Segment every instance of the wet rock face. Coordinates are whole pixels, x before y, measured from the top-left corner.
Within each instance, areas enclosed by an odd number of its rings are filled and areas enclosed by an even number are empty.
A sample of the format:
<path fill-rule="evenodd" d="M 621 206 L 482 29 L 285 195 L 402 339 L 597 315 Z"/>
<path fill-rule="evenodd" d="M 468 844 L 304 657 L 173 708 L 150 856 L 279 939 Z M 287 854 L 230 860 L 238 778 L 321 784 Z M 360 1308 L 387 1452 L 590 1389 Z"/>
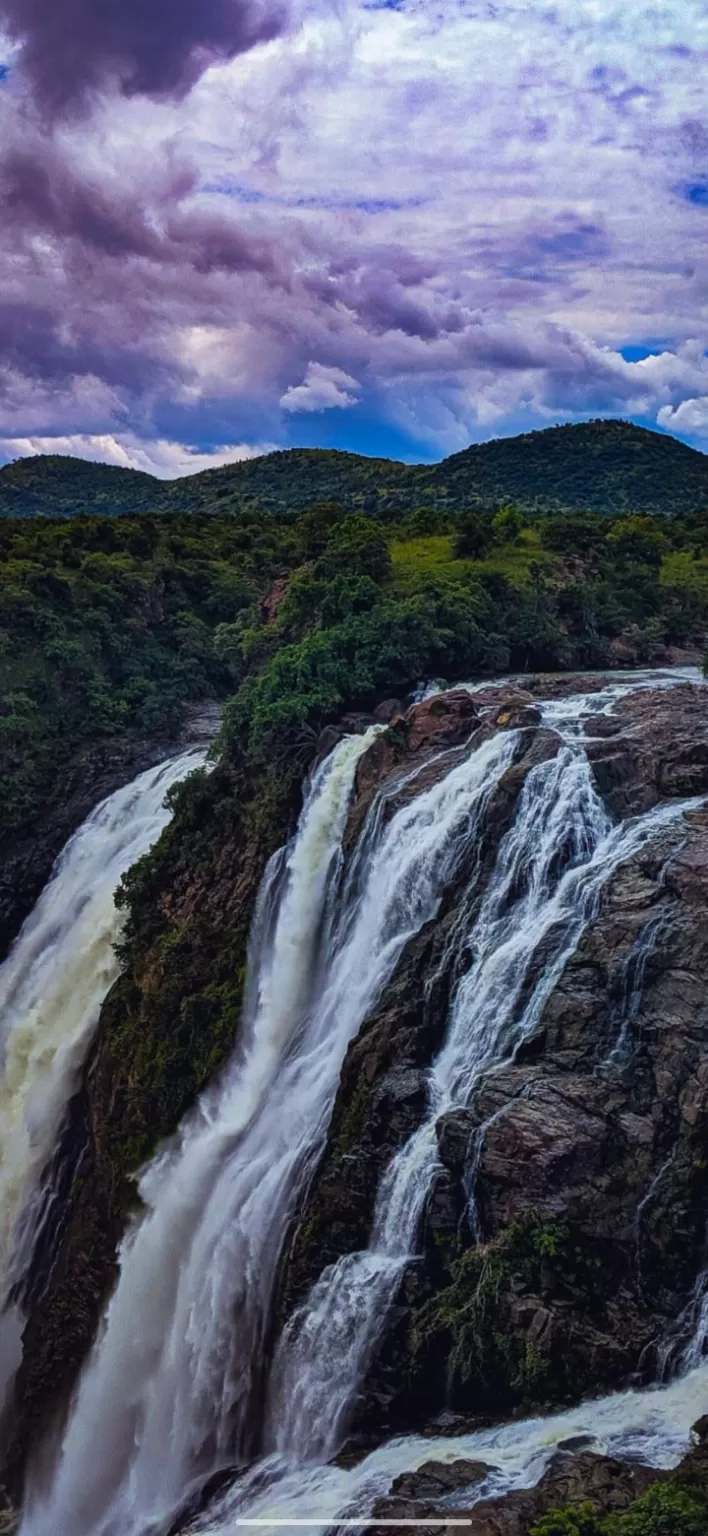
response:
<path fill-rule="evenodd" d="M 451 765 L 450 753 L 463 748 L 480 725 L 480 714 L 468 690 L 460 689 L 431 697 L 412 706 L 404 713 L 395 714 L 388 729 L 375 740 L 358 765 L 351 813 L 345 839 L 345 846 L 353 847 L 372 801 L 382 788 L 400 774 L 420 767 L 421 773 L 416 785 L 416 793 L 447 771 Z"/>
<path fill-rule="evenodd" d="M 708 810 L 697 808 L 649 842 L 619 868 L 602 893 L 597 913 L 548 998 L 531 1038 L 479 1082 L 468 1108 L 446 1112 L 437 1125 L 439 1159 L 418 1241 L 419 1258 L 406 1272 L 352 1425 L 352 1448 L 399 1431 L 439 1429 L 446 1417 L 459 1428 L 526 1408 L 556 1404 L 656 1375 L 663 1356 L 679 1353 L 687 1335 L 675 1326 L 704 1264 L 708 1174 Z M 407 948 L 395 976 L 346 1057 L 328 1142 L 282 1265 L 279 1321 L 286 1319 L 328 1262 L 366 1245 L 381 1170 L 425 1116 L 425 1071 L 445 1034 L 448 999 L 458 974 L 440 963 L 451 927 L 464 916 L 468 924 L 530 768 L 559 750 L 561 740 L 539 719 L 545 679 L 528 687 L 435 697 L 395 722 L 361 760 L 348 837 L 352 843 L 377 792 L 384 785 L 392 809 L 431 782 L 487 731 L 520 729 L 519 753 L 490 804 L 482 847 L 463 865 L 438 921 Z M 689 685 L 635 693 L 609 714 L 588 715 L 585 740 L 597 785 L 615 821 L 640 814 L 662 803 L 708 794 L 708 696 Z M 558 680 L 557 698 L 586 689 L 586 679 Z M 431 973 L 438 977 L 431 1004 L 424 985 Z"/>
<path fill-rule="evenodd" d="M 28 1447 L 62 1411 L 93 1338 L 116 1275 L 118 1246 L 138 1200 L 134 1177 L 161 1138 L 168 1137 L 231 1052 L 240 1023 L 248 938 L 253 907 L 267 860 L 291 832 L 300 806 L 300 770 L 296 763 L 262 771 L 254 785 L 241 761 L 225 761 L 193 789 L 147 861 L 134 903 L 124 971 L 104 1002 L 96 1038 L 64 1125 L 54 1164 L 58 1192 L 21 1299 L 28 1317 L 14 1403 L 3 1427 L 0 1475 L 17 1494 Z"/>
<path fill-rule="evenodd" d="M 49 878 L 53 864 L 67 842 L 96 804 L 143 770 L 157 763 L 169 754 L 169 745 L 136 744 L 126 741 L 85 749 L 58 786 L 55 804 L 49 807 L 32 832 L 16 838 L 0 847 L 0 962 L 5 957 L 22 924 L 33 908 Z"/>
<path fill-rule="evenodd" d="M 655 1372 L 660 1347 L 679 1350 L 686 1336 L 670 1334 L 703 1263 L 708 1184 L 708 815 L 699 809 L 673 834 L 648 846 L 617 872 L 579 949 L 548 999 L 532 1038 L 501 1069 L 483 1078 L 469 1107 L 442 1115 L 437 1127 L 439 1160 L 418 1239 L 418 1259 L 407 1270 L 363 1391 L 351 1441 L 360 1447 L 399 1429 L 453 1430 L 532 1406 L 551 1405 Z M 169 1133 L 229 1052 L 239 1023 L 249 923 L 265 860 L 291 829 L 299 802 L 302 762 L 252 785 L 234 762 L 217 770 L 199 802 L 165 840 L 139 903 L 142 932 L 132 945 L 125 973 L 104 1006 L 96 1046 L 70 1112 L 59 1154 L 66 1191 L 59 1225 L 31 1283 L 30 1315 L 8 1452 L 16 1474 L 29 1442 L 62 1403 L 90 1344 L 115 1272 L 116 1252 L 135 1193 L 130 1177 L 161 1136 Z M 461 689 L 422 701 L 405 712 L 391 699 L 379 713 L 382 731 L 359 765 L 344 849 L 351 852 L 375 797 L 384 790 L 386 815 L 429 786 L 491 732 L 518 730 L 514 759 L 491 800 L 479 844 L 467 847 L 436 919 L 406 946 L 395 974 L 346 1055 L 328 1138 L 280 1265 L 275 1322 L 281 1327 L 328 1264 L 368 1243 L 380 1175 L 428 1112 L 427 1071 L 445 1035 L 450 997 L 470 957 L 450 940 L 458 925 L 469 928 L 529 773 L 562 749 L 558 733 L 544 724 L 538 701 L 587 690 L 587 679 L 540 680 L 473 693 Z M 702 690 L 636 693 L 613 714 L 588 717 L 587 746 L 598 787 L 615 819 L 632 816 L 666 800 L 708 793 L 708 707 Z M 431 1507 L 441 1494 L 429 1484 L 424 1497 L 406 1485 L 391 1497 Z M 365 730 L 374 717 L 359 716 L 332 728 L 321 753 L 347 728 Z M 515 1526 L 486 1524 L 478 1536 L 514 1536 Z"/>
<path fill-rule="evenodd" d="M 588 1452 L 579 1454 L 558 1451 L 537 1487 L 465 1505 L 465 1494 L 477 1484 L 483 1484 L 492 1468 L 459 1460 L 450 1464 L 431 1463 L 395 1480 L 389 1496 L 376 1502 L 373 1519 L 407 1518 L 424 1520 L 430 1533 L 454 1535 L 456 1527 L 446 1525 L 446 1518 L 465 1519 L 468 1536 L 527 1536 L 531 1527 L 549 1512 L 571 1505 L 591 1504 L 602 1515 L 622 1513 L 656 1483 L 668 1481 L 668 1473 Z M 375 1536 L 384 1536 L 386 1527 L 375 1528 Z M 407 1490 L 405 1500 L 399 1492 L 402 1486 Z M 404 1507 L 406 1515 L 397 1514 Z"/>
<path fill-rule="evenodd" d="M 207 746 L 219 729 L 221 711 L 218 705 L 202 704 L 186 711 L 183 727 L 176 739 L 146 742 L 128 736 L 85 748 L 57 784 L 54 800 L 32 831 L 5 844 L 0 838 L 0 963 L 38 899 L 50 875 L 53 864 L 68 840 L 98 803 L 141 772 L 191 744 Z"/>

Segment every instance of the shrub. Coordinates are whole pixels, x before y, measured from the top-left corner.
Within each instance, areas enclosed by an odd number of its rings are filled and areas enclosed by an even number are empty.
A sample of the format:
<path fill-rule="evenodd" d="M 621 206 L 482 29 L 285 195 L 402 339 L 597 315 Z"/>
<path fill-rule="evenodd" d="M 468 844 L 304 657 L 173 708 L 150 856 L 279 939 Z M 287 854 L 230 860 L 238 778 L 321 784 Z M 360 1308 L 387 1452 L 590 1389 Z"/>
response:
<path fill-rule="evenodd" d="M 569 1506 L 565 1509 L 552 1512 L 544 1517 L 540 1522 L 532 1527 L 530 1536 L 600 1536 L 601 1528 L 597 1513 L 592 1504 L 588 1502 L 581 1505 Z"/>
<path fill-rule="evenodd" d="M 654 1485 L 649 1491 L 622 1513 L 601 1517 L 590 1503 L 571 1506 L 549 1513 L 531 1528 L 530 1536 L 708 1536 L 708 1510 L 705 1502 L 700 1496 L 674 1483 Z"/>

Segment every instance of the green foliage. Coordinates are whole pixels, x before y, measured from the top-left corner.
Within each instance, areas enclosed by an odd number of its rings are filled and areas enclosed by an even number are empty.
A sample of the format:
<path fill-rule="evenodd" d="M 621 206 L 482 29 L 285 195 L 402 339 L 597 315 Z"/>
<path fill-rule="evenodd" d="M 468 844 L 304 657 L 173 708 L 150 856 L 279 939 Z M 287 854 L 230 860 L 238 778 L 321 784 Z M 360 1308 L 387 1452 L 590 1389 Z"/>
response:
<path fill-rule="evenodd" d="M 601 1536 L 705 1536 L 708 1531 L 708 1509 L 703 1498 L 674 1483 L 665 1485 L 657 1484 L 622 1514 L 608 1517 L 600 1526 Z"/>
<path fill-rule="evenodd" d="M 352 516 L 333 529 L 327 540 L 319 566 L 322 575 L 326 578 L 351 575 L 368 577 L 377 582 L 385 581 L 391 575 L 391 559 L 387 540 L 380 527 L 369 519 L 361 516 Z"/>
<path fill-rule="evenodd" d="M 694 512 L 662 525 L 647 515 L 568 517 L 529 526 L 518 507 L 467 509 L 456 532 L 401 538 L 402 530 L 450 525 L 451 510 L 425 504 L 388 528 L 379 502 L 348 508 L 329 497 L 277 520 L 244 507 L 237 515 L 143 516 L 0 520 L 0 792 L 4 826 L 10 834 L 28 826 L 61 784 L 61 774 L 82 744 L 133 735 L 141 739 L 175 732 L 186 700 L 234 694 L 226 715 L 226 737 L 262 754 L 277 733 L 315 729 L 349 707 L 370 708 L 381 694 L 402 693 L 427 675 L 455 679 L 499 671 L 599 667 L 612 663 L 611 642 L 623 635 L 640 664 L 661 659 L 666 646 L 700 642 L 708 629 L 708 556 L 700 554 L 708 535 L 708 515 Z M 47 463 L 32 459 L 21 472 L 47 488 Z M 61 461 L 57 495 L 71 485 L 74 461 Z M 285 475 L 289 455 L 276 455 L 279 474 Z M 365 461 L 370 489 L 377 461 Z M 78 482 L 96 467 L 82 465 Z"/>
<path fill-rule="evenodd" d="M 493 547 L 495 540 L 494 519 L 480 510 L 479 512 L 467 512 L 460 520 L 454 546 L 456 559 L 469 558 L 475 560 L 483 560 Z"/>
<path fill-rule="evenodd" d="M 502 639 L 492 631 L 493 610 L 481 587 L 454 587 L 444 585 L 428 594 L 398 601 L 382 595 L 367 611 L 351 612 L 340 622 L 311 634 L 298 643 L 283 646 L 257 675 L 248 679 L 226 709 L 225 737 L 247 742 L 251 750 L 259 751 L 276 731 L 289 727 L 317 726 L 347 705 L 372 706 L 381 692 L 404 692 L 423 676 L 448 672 L 458 675 L 504 666 L 507 654 Z"/>
<path fill-rule="evenodd" d="M 139 472 L 53 456 L 23 460 L 0 469 L 0 516 L 74 516 L 81 513 L 139 514 L 145 511 L 257 514 L 288 522 L 300 516 L 315 503 L 336 503 L 347 513 L 360 513 L 390 525 L 404 523 L 407 535 L 447 532 L 453 519 L 475 507 L 494 511 L 513 503 L 526 513 L 573 512 L 622 515 L 654 513 L 691 515 L 693 522 L 684 547 L 707 548 L 708 458 L 674 438 L 613 419 L 565 426 L 475 445 L 435 465 L 410 465 L 331 450 L 299 449 L 277 452 L 166 483 Z M 318 557 L 319 549 L 301 552 L 303 558 Z"/>
<path fill-rule="evenodd" d="M 623 421 L 603 420 L 548 429 L 471 447 L 427 471 L 429 500 L 441 494 L 449 506 L 469 507 L 475 499 L 480 506 L 514 504 L 535 516 L 552 511 L 626 515 L 630 513 L 688 514 L 708 504 L 708 458 L 669 436 L 645 430 Z"/>
<path fill-rule="evenodd" d="M 598 1520 L 597 1512 L 591 1503 L 586 1502 L 581 1505 L 568 1506 L 563 1510 L 554 1511 L 544 1517 L 531 1528 L 530 1536 L 600 1536 L 601 1527 Z"/>
<path fill-rule="evenodd" d="M 525 520 L 519 508 L 512 505 L 503 508 L 497 512 L 492 521 L 492 528 L 494 539 L 498 544 L 516 544 L 520 542 L 522 532 L 525 526 Z"/>
<path fill-rule="evenodd" d="M 59 455 L 43 455 L 14 461 L 0 469 L 0 517 L 71 516 L 88 513 L 112 516 L 123 513 L 133 515 L 158 509 L 164 497 L 164 484 L 152 476 L 136 471 Z"/>
<path fill-rule="evenodd" d="M 69 523 L 44 519 L 0 522 L 0 801 L 3 829 L 6 835 L 27 825 L 52 795 L 64 766 L 83 744 L 120 736 L 153 737 L 176 730 L 186 701 L 225 693 L 234 681 L 233 633 L 272 579 L 282 538 L 271 524 L 247 534 L 233 519 L 179 518 L 77 518 Z"/>
<path fill-rule="evenodd" d="M 315 504 L 308 508 L 298 520 L 296 537 L 298 550 L 303 560 L 315 559 L 324 552 L 329 538 L 336 527 L 344 518 L 344 511 L 339 503 L 326 501 Z"/>
<path fill-rule="evenodd" d="M 507 1310 L 510 1295 L 521 1290 L 540 1291 L 548 1265 L 577 1263 L 568 1228 L 563 1222 L 544 1220 L 535 1211 L 529 1211 L 506 1229 L 501 1237 L 488 1245 L 465 1249 L 450 1266 L 450 1283 L 421 1308 L 413 1323 L 411 1355 L 444 1360 L 447 1384 L 456 1391 L 479 1390 L 491 1406 L 503 1412 L 515 1401 L 530 1405 L 542 1401 L 549 1381 L 550 1361 L 541 1348 L 519 1337 L 509 1325 Z"/>
<path fill-rule="evenodd" d="M 443 508 L 438 506 L 422 505 L 406 517 L 404 528 L 406 538 L 413 538 L 439 535 L 449 533 L 455 524 L 454 516 Z"/>
<path fill-rule="evenodd" d="M 549 1513 L 531 1528 L 530 1536 L 705 1536 L 708 1531 L 708 1508 L 702 1495 L 681 1487 L 678 1481 L 655 1485 L 624 1512 L 602 1517 L 589 1502 Z"/>
<path fill-rule="evenodd" d="M 627 567 L 642 565 L 658 571 L 668 547 L 668 540 L 652 517 L 635 516 L 617 520 L 608 535 L 607 542 L 610 554 Z"/>

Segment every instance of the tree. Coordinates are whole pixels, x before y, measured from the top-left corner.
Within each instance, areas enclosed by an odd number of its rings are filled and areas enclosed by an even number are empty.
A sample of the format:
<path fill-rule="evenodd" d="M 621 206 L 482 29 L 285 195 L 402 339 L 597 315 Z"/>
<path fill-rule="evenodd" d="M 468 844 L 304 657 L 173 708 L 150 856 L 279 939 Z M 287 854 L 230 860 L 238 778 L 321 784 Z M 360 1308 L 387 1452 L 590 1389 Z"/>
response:
<path fill-rule="evenodd" d="M 494 517 L 492 523 L 495 540 L 500 544 L 517 544 L 520 540 L 521 533 L 526 525 L 524 517 L 519 508 L 512 504 L 500 510 Z"/>
<path fill-rule="evenodd" d="M 324 552 L 333 529 L 343 522 L 345 514 L 341 504 L 331 501 L 323 501 L 312 505 L 303 512 L 296 525 L 296 534 L 299 551 L 303 559 L 308 560 L 315 559 Z"/>
<path fill-rule="evenodd" d="M 657 572 L 668 549 L 668 541 L 653 517 L 631 516 L 619 520 L 614 524 L 607 537 L 608 549 L 613 556 L 629 566 L 641 565 Z"/>
<path fill-rule="evenodd" d="M 351 576 L 355 575 L 366 576 L 377 582 L 385 581 L 391 573 L 391 559 L 387 540 L 379 525 L 364 516 L 351 516 L 334 529 L 327 541 L 325 550 L 318 563 L 317 572 L 327 578 L 343 575 Z"/>
<path fill-rule="evenodd" d="M 459 523 L 454 548 L 456 557 L 482 560 L 490 551 L 495 541 L 492 515 L 481 511 L 472 510 L 464 514 Z"/>

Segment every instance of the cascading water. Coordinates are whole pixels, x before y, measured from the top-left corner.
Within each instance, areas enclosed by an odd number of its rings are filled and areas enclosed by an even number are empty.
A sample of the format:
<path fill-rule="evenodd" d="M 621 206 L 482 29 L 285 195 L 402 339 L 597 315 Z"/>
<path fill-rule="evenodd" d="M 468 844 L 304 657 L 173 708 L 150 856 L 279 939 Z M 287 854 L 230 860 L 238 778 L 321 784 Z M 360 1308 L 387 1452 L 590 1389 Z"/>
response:
<path fill-rule="evenodd" d="M 453 1002 L 446 1042 L 431 1070 L 429 1117 L 388 1167 L 381 1184 L 368 1250 L 345 1256 L 323 1273 L 305 1304 L 291 1319 L 274 1362 L 268 1436 L 273 1451 L 302 1461 L 327 1460 L 340 1448 L 347 1416 L 363 1374 L 373 1354 L 402 1273 L 411 1258 L 422 1210 L 438 1163 L 435 1124 L 446 1110 L 467 1105 L 481 1074 L 513 1053 L 514 1047 L 534 1030 L 547 1000 L 597 908 L 601 891 L 614 871 L 642 845 L 700 801 L 660 807 L 642 818 L 613 827 L 594 789 L 590 767 L 582 749 L 565 744 L 554 759 L 531 769 L 522 792 L 514 824 L 503 843 L 470 939 L 474 958 Z M 522 1004 L 524 985 L 542 945 L 543 965 Z"/>
<path fill-rule="evenodd" d="M 0 1082 L 0 1408 L 21 1358 L 22 1308 L 9 1300 L 21 1290 L 52 1193 L 48 1171 L 61 1123 L 96 1024 L 102 1002 L 119 969 L 113 946 L 120 930 L 120 918 L 112 896 L 124 872 L 151 847 L 170 818 L 164 803 L 166 790 L 204 762 L 204 752 L 192 749 L 143 773 L 98 805 L 67 844 L 37 905 L 24 926 L 0 972 L 0 1000 L 2 1075 Z"/>
<path fill-rule="evenodd" d="M 124 1536 L 168 1524 L 192 1483 L 236 1455 L 245 1460 L 274 1272 L 296 1198 L 325 1134 L 346 1046 L 388 979 L 407 940 L 435 915 L 447 883 L 498 781 L 514 757 L 518 739 L 514 732 L 486 740 L 439 782 L 387 820 L 374 811 L 361 839 L 368 855 L 363 880 L 351 876 L 340 889 L 340 845 L 357 761 L 372 737 L 346 739 L 314 778 L 293 844 L 269 871 L 254 931 L 250 963 L 254 976 L 243 1041 L 220 1089 L 207 1097 L 183 1131 L 179 1145 L 157 1158 L 140 1183 L 148 1214 L 124 1244 L 119 1282 L 101 1339 L 81 1385 L 48 1506 L 41 1503 L 27 1513 L 25 1531 L 65 1536 Z"/>
<path fill-rule="evenodd" d="M 213 1502 L 208 1512 L 185 1528 L 196 1536 L 233 1536 L 256 1525 L 259 1536 L 281 1536 L 299 1523 L 315 1533 L 336 1530 L 339 1522 L 362 1523 L 378 1498 L 386 1494 L 397 1475 L 431 1461 L 452 1462 L 459 1458 L 485 1462 L 491 1469 L 484 1481 L 465 1490 L 462 1507 L 467 1511 L 480 1500 L 536 1486 L 557 1450 L 568 1439 L 582 1437 L 594 1452 L 666 1468 L 676 1466 L 690 1443 L 690 1428 L 706 1410 L 708 1370 L 704 1365 L 663 1388 L 621 1392 L 560 1413 L 512 1422 L 455 1438 L 401 1437 L 382 1445 L 353 1468 L 317 1463 L 295 1465 L 275 1456 L 254 1466 L 237 1485 Z"/>
<path fill-rule="evenodd" d="M 342 1442 L 352 1404 L 411 1252 L 436 1161 L 435 1121 L 444 1110 L 468 1104 L 482 1075 L 507 1058 L 536 1026 L 551 992 L 598 908 L 603 888 L 624 859 L 675 824 L 696 801 L 666 806 L 614 827 L 596 793 L 582 742 L 583 721 L 608 711 L 638 684 L 613 681 L 606 690 L 549 705 L 545 719 L 564 739 L 556 756 L 531 769 L 464 945 L 472 960 L 453 997 L 446 1041 L 431 1069 L 429 1118 L 394 1158 L 381 1182 L 369 1248 L 326 1269 L 281 1339 L 266 1383 L 264 1345 L 279 1254 L 301 1192 L 323 1144 L 345 1050 L 391 975 L 407 940 L 435 915 L 446 887 L 484 819 L 490 796 L 519 749 L 519 732 L 499 733 L 459 757 L 434 786 L 394 810 L 385 794 L 373 806 L 348 869 L 343 868 L 341 845 L 354 772 L 368 738 L 345 739 L 313 779 L 295 839 L 268 867 L 254 923 L 242 1036 L 229 1069 L 142 1178 L 145 1213 L 122 1244 L 120 1280 L 76 1398 L 50 1491 L 34 1490 L 25 1510 L 22 1536 L 163 1536 L 189 1497 L 215 1470 L 241 1465 L 240 1479 L 192 1527 L 215 1536 L 232 1536 L 235 1522 L 297 1519 L 330 1525 L 366 1510 L 396 1474 L 423 1458 L 467 1455 L 493 1462 L 497 1470 L 475 1496 L 535 1483 L 560 1438 L 589 1432 L 601 1447 L 668 1465 L 677 1460 L 704 1401 L 706 1370 L 695 1370 L 663 1391 L 623 1394 L 555 1416 L 447 1442 L 401 1440 L 383 1447 L 351 1471 L 325 1464 Z M 267 1387 L 265 1443 L 271 1452 L 249 1467 Z"/>

